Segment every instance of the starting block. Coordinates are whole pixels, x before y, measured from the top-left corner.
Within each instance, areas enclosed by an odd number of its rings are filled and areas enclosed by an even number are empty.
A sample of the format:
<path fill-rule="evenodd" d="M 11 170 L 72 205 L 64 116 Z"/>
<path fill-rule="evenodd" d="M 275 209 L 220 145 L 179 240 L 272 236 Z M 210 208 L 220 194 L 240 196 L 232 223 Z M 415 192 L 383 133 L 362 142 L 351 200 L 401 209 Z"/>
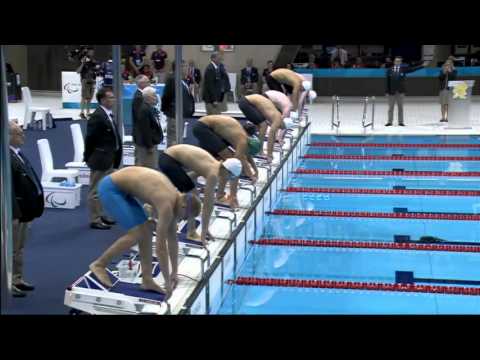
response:
<path fill-rule="evenodd" d="M 42 186 L 44 191 L 44 195 L 45 207 L 50 208 L 73 209 L 80 205 L 81 193 L 81 184 L 76 183 L 75 185 L 67 186 L 61 186 L 60 183 L 52 182 L 42 182 Z"/>

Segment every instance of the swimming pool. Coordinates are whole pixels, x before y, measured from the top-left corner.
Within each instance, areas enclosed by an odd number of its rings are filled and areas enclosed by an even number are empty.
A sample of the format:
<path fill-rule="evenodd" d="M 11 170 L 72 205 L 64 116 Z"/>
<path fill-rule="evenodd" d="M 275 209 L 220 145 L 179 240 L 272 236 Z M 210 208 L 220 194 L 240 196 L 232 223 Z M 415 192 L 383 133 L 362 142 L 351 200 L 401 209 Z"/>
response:
<path fill-rule="evenodd" d="M 218 314 L 480 314 L 480 136 L 348 136 L 312 135 L 304 155 L 287 178 L 270 211 L 265 214 L 261 236 L 247 236 L 251 243 L 245 260 L 225 289 Z"/>

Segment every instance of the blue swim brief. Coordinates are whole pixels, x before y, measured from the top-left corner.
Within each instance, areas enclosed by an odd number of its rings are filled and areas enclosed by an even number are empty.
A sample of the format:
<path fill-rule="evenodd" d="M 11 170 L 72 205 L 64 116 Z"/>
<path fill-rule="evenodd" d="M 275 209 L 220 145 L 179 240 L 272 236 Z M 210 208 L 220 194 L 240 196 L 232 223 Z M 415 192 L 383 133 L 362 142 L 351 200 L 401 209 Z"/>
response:
<path fill-rule="evenodd" d="M 105 176 L 100 182 L 98 186 L 98 194 L 103 207 L 109 215 L 113 217 L 124 229 L 129 230 L 144 223 L 148 220 L 147 216 L 142 206 L 137 199 L 119 189 L 117 185 L 112 181 L 111 176 Z"/>

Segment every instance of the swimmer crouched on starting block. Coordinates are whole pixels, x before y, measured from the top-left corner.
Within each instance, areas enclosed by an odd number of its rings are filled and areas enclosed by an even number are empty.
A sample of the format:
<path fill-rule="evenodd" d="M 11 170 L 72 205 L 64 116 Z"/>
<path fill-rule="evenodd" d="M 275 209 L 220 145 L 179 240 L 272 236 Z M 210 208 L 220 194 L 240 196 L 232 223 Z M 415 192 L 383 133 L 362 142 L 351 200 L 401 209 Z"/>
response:
<path fill-rule="evenodd" d="M 305 79 L 302 75 L 295 72 L 291 70 L 285 68 L 281 68 L 273 71 L 268 75 L 266 79 L 267 85 L 270 90 L 274 90 L 283 92 L 291 96 L 292 106 L 293 104 L 292 111 L 297 111 L 298 109 L 300 97 L 303 91 L 307 91 L 311 90 L 311 82 Z"/>
<path fill-rule="evenodd" d="M 127 230 L 126 234 L 120 238 L 112 245 L 96 260 L 88 267 L 105 286 L 112 287 L 112 283 L 106 270 L 107 265 L 116 257 L 121 256 L 133 246 L 138 243 L 142 272 L 142 288 L 165 294 L 168 299 L 177 283 L 178 259 L 177 223 L 190 217 L 194 218 L 200 214 L 201 206 L 200 200 L 193 193 L 183 194 L 179 193 L 164 174 L 148 168 L 131 166 L 119 170 L 101 180 L 98 187 L 99 197 L 104 209 L 117 220 L 120 225 Z M 158 219 L 156 229 L 156 253 L 165 282 L 165 289 L 161 288 L 152 278 L 152 233 L 153 227 L 139 201 L 144 202 L 152 206 L 156 213 Z M 171 273 L 169 263 L 169 258 L 171 265 Z"/>
<path fill-rule="evenodd" d="M 270 125 L 270 130 L 268 135 L 267 148 L 267 162 L 271 163 L 273 159 L 273 153 L 274 145 L 277 135 L 278 129 L 290 129 L 294 124 L 290 118 L 283 118 L 282 114 L 271 100 L 265 95 L 253 94 L 243 97 L 239 102 L 239 107 L 248 120 L 257 126 L 259 130 L 260 151 L 259 155 L 264 157 L 263 144 L 268 125 Z"/>
<path fill-rule="evenodd" d="M 206 181 L 204 195 L 202 213 L 202 228 L 200 237 L 196 232 L 194 218 L 188 223 L 187 238 L 192 240 L 201 241 L 205 247 L 207 244 L 207 238 L 214 239 L 207 228 L 209 224 L 214 204 L 215 189 L 218 183 L 221 190 L 216 197 L 221 198 L 227 181 L 235 179 L 239 177 L 242 171 L 242 165 L 239 159 L 234 158 L 218 161 L 209 153 L 205 150 L 196 146 L 185 144 L 180 144 L 169 147 L 159 157 L 159 170 L 164 173 L 177 188 L 180 192 L 185 193 L 192 191 L 196 192 L 195 184 L 194 182 L 198 176 L 204 177 Z"/>
<path fill-rule="evenodd" d="M 226 160 L 230 158 L 235 158 L 239 159 L 242 165 L 243 173 L 251 179 L 252 183 L 256 183 L 258 176 L 258 169 L 252 157 L 261 151 L 259 138 L 253 136 L 249 136 L 240 123 L 232 117 L 221 115 L 209 115 L 201 118 L 196 122 L 192 129 L 193 134 L 199 142 L 199 146 L 208 152 L 214 157 Z M 238 182 L 238 178 L 230 181 L 230 196 L 226 198 L 224 192 L 225 184 L 219 183 L 217 195 L 222 196 L 216 200 L 227 204 L 234 209 L 239 207 L 237 196 Z M 229 149 L 230 146 L 234 148 L 235 152 Z"/>

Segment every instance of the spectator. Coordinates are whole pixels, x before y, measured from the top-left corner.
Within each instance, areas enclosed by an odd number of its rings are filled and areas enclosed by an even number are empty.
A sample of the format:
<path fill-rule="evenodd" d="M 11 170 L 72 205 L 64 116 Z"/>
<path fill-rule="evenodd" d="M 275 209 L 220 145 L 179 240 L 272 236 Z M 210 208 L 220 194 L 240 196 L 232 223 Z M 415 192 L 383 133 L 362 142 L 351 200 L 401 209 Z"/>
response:
<path fill-rule="evenodd" d="M 440 122 L 448 122 L 448 101 L 449 97 L 448 82 L 451 81 L 456 80 L 457 76 L 457 71 L 453 65 L 452 60 L 447 60 L 444 65 L 443 65 L 439 75 L 440 87 L 439 101 L 440 101 L 442 117 Z"/>
<path fill-rule="evenodd" d="M 141 45 L 135 45 L 135 48 L 130 52 L 129 57 L 129 64 L 130 68 L 133 73 L 134 76 L 138 76 L 140 73 L 140 69 L 144 64 L 146 54 Z"/>
<path fill-rule="evenodd" d="M 245 95 L 259 92 L 258 91 L 258 84 L 259 78 L 258 69 L 253 66 L 253 59 L 249 58 L 246 63 L 246 67 L 241 70 L 241 77 L 240 81 L 241 85 L 241 95 L 245 96 Z"/>
<path fill-rule="evenodd" d="M 222 86 L 221 87 L 223 95 L 222 100 L 220 104 L 220 111 L 225 113 L 228 109 L 228 107 L 227 102 L 228 98 L 227 94 L 231 91 L 231 86 L 228 74 L 224 65 L 224 50 L 222 49 L 220 50 L 219 51 L 219 57 L 220 61 L 219 66 L 221 78 L 221 82 Z"/>
<path fill-rule="evenodd" d="M 268 90 L 267 81 L 267 76 L 274 70 L 273 61 L 271 60 L 270 59 L 267 63 L 267 67 L 263 70 L 262 77 L 263 86 L 262 87 L 263 92 L 267 91 Z"/>
<path fill-rule="evenodd" d="M 15 297 L 24 297 L 27 295 L 22 291 L 30 291 L 34 290 L 34 286 L 25 281 L 23 275 L 23 253 L 28 234 L 29 227 L 32 220 L 41 216 L 44 210 L 44 196 L 42 186 L 40 181 L 29 161 L 22 153 L 20 148 L 24 143 L 24 133 L 21 127 L 14 121 L 9 122 L 10 146 L 11 169 L 12 177 L 12 191 L 13 221 L 12 226 L 13 248 L 12 281 L 12 295 Z"/>
<path fill-rule="evenodd" d="M 211 61 L 205 70 L 202 94 L 206 107 L 206 111 L 207 115 L 220 114 L 220 102 L 223 102 L 224 93 L 222 90 L 222 82 L 220 70 L 219 66 L 220 60 L 218 52 L 213 52 L 210 57 Z"/>
<path fill-rule="evenodd" d="M 163 141 L 163 134 L 160 121 L 160 114 L 155 106 L 158 102 L 157 94 L 153 87 L 148 86 L 142 90 L 143 102 L 141 102 L 137 113 L 137 117 L 133 129 L 135 141 L 135 165 L 146 167 L 153 169 L 157 169 L 158 155 L 157 145 Z"/>
<path fill-rule="evenodd" d="M 341 64 L 339 59 L 335 59 L 332 64 L 331 66 L 333 69 L 342 68 L 344 67 Z"/>
<path fill-rule="evenodd" d="M 202 79 L 200 69 L 196 68 L 193 60 L 190 60 L 187 72 L 187 78 L 186 80 L 188 85 L 190 89 L 190 93 L 193 94 L 194 98 L 195 98 L 195 102 L 199 101 L 199 95 L 200 83 Z"/>
<path fill-rule="evenodd" d="M 167 52 L 163 50 L 163 45 L 157 45 L 157 49 L 151 55 L 151 60 L 154 66 L 154 73 L 158 83 L 165 83 L 166 75 L 165 67 L 168 56 Z"/>
<path fill-rule="evenodd" d="M 316 58 L 315 54 L 309 54 L 309 61 L 307 67 L 309 69 L 316 69 L 318 67 L 316 63 Z"/>
<path fill-rule="evenodd" d="M 96 73 L 99 68 L 99 66 L 94 58 L 94 50 L 91 48 L 89 48 L 85 55 L 80 58 L 81 64 L 77 70 L 77 73 L 79 73 L 81 78 L 81 102 L 80 109 L 81 107 L 80 118 L 85 119 L 89 116 L 90 112 L 90 104 L 94 93 L 96 81 Z M 85 108 L 86 110 L 86 117 L 85 114 Z"/>
<path fill-rule="evenodd" d="M 149 64 L 144 64 L 140 69 L 140 74 L 145 75 L 150 81 L 153 79 L 154 75 L 153 70 L 152 72 L 151 68 Z"/>
<path fill-rule="evenodd" d="M 100 69 L 100 73 L 103 78 L 103 87 L 106 87 L 113 88 L 113 63 L 111 59 L 107 61 L 102 63 Z"/>
<path fill-rule="evenodd" d="M 338 59 L 339 64 L 340 62 L 341 67 L 345 67 L 346 64 L 348 60 L 348 53 L 342 46 L 338 45 L 337 45 L 331 54 L 331 62 L 333 63 Z"/>
<path fill-rule="evenodd" d="M 352 67 L 355 68 L 363 68 L 366 66 L 363 63 L 362 59 L 361 57 L 357 57 L 355 62 Z"/>
<path fill-rule="evenodd" d="M 162 97 L 161 108 L 162 112 L 167 116 L 167 148 L 177 144 L 176 135 L 177 131 L 176 127 L 175 106 L 175 78 L 174 74 L 175 68 L 175 61 L 172 65 L 172 74 L 167 79 Z M 182 63 L 182 76 L 183 112 L 183 119 L 192 117 L 195 111 L 195 102 L 187 82 L 188 76 L 187 67 L 184 61 Z M 183 123 L 182 128 L 178 130 L 183 132 Z"/>
<path fill-rule="evenodd" d="M 107 88 L 102 88 L 97 93 L 98 107 L 88 121 L 85 142 L 84 160 L 87 164 L 91 171 L 90 176 L 90 186 L 87 200 L 89 209 L 90 221 L 90 227 L 94 229 L 108 229 L 116 222 L 104 215 L 102 207 L 98 197 L 98 184 L 100 180 L 111 173 L 120 166 L 122 155 L 122 143 L 117 126 L 113 120 L 113 115 L 112 111 L 115 101 L 115 97 L 112 90 Z"/>
<path fill-rule="evenodd" d="M 385 62 L 381 67 L 387 69 L 392 67 L 393 63 L 391 57 L 386 57 Z"/>
<path fill-rule="evenodd" d="M 389 126 L 393 125 L 393 114 L 395 103 L 397 103 L 398 109 L 398 122 L 399 126 L 405 126 L 403 116 L 403 102 L 405 90 L 405 78 L 407 74 L 415 71 L 426 66 L 426 61 L 424 64 L 413 67 L 406 66 L 402 66 L 402 57 L 399 56 L 395 57 L 393 66 L 386 71 L 386 95 L 389 103 L 388 118 L 388 122 L 384 126 Z"/>

